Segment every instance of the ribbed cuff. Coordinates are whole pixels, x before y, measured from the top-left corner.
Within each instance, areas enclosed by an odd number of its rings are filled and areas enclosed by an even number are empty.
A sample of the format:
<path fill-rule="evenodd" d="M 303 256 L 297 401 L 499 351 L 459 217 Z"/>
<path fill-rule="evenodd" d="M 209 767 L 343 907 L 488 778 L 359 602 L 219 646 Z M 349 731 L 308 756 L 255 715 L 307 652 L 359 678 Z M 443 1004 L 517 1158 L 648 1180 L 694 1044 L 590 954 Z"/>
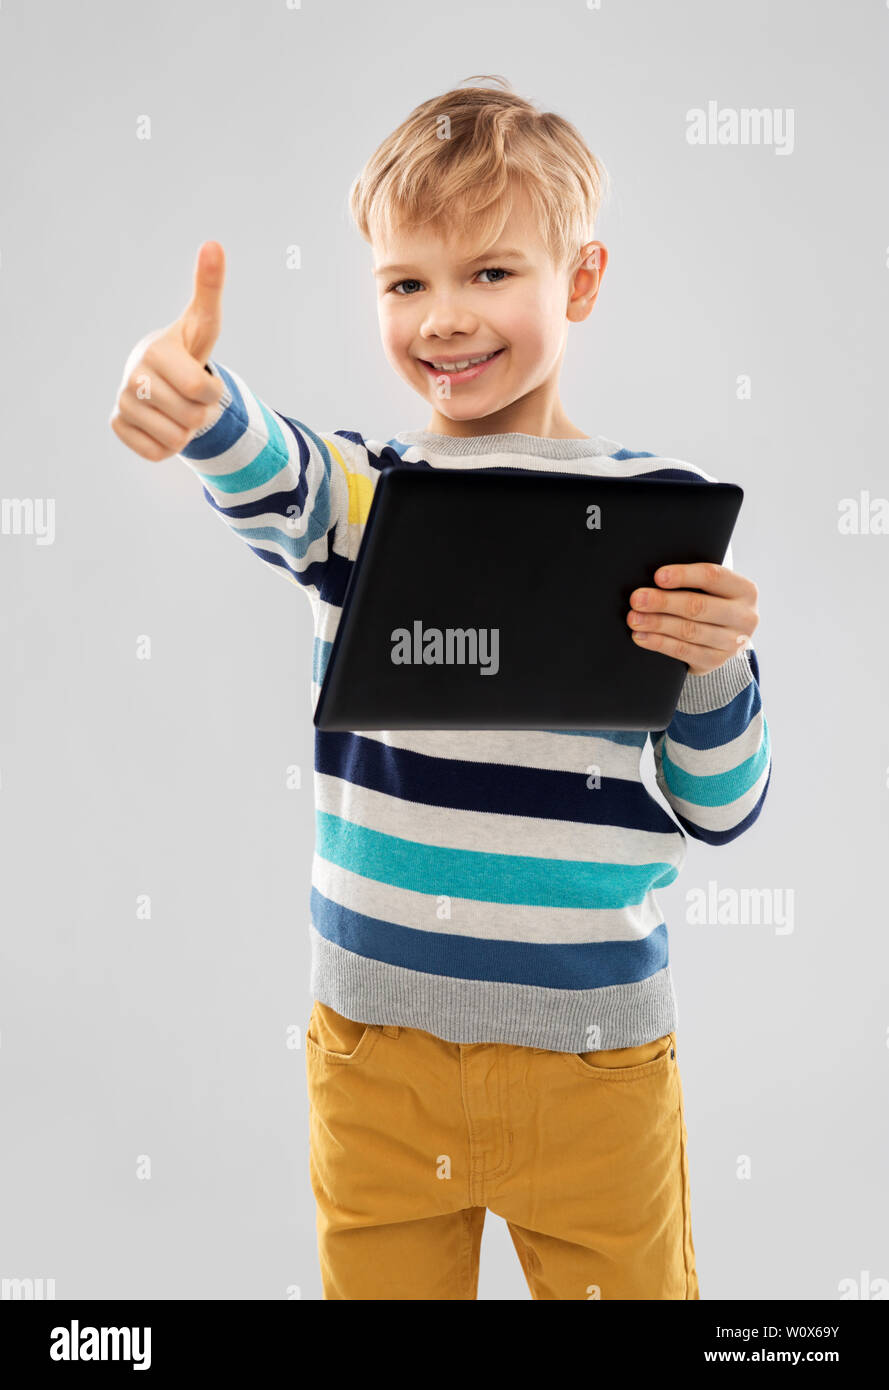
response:
<path fill-rule="evenodd" d="M 703 674 L 688 673 L 682 688 L 676 708 L 682 713 L 707 713 L 726 705 L 754 681 L 748 658 L 749 648 L 744 648 L 717 668 Z"/>
<path fill-rule="evenodd" d="M 232 402 L 231 393 L 222 376 L 211 360 L 203 367 L 208 373 L 219 378 L 223 383 L 223 391 L 218 412 L 210 422 L 195 432 L 191 437 L 189 444 L 215 427 L 225 410 Z"/>

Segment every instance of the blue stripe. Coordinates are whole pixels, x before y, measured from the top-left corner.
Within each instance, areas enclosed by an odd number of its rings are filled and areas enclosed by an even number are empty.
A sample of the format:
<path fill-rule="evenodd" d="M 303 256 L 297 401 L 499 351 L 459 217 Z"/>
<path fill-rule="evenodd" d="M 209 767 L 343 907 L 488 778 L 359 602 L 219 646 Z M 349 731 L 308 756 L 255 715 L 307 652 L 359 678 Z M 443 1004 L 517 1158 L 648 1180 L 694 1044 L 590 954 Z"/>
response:
<path fill-rule="evenodd" d="M 703 775 L 692 774 L 675 763 L 664 748 L 661 754 L 661 763 L 666 783 L 672 794 L 699 807 L 724 807 L 736 801 L 750 790 L 760 778 L 768 765 L 770 744 L 767 721 L 763 717 L 763 732 L 759 747 L 755 753 L 733 768 L 717 774 Z"/>
<path fill-rule="evenodd" d="M 232 397 L 231 404 L 225 408 L 216 424 L 205 434 L 191 441 L 181 452 L 182 456 L 191 460 L 202 461 L 219 457 L 239 441 L 248 426 L 248 411 L 242 395 L 232 376 L 223 366 L 212 359 L 213 365 L 219 373 Z"/>
<path fill-rule="evenodd" d="M 622 827 L 659 833 L 675 833 L 675 823 L 638 778 L 603 777 L 598 788 L 587 787 L 587 769 L 580 766 L 576 772 L 435 756 L 395 747 L 351 732 L 318 730 L 315 748 L 315 771 L 410 803 L 493 814 Z"/>
<path fill-rule="evenodd" d="M 675 866 L 662 862 L 632 865 L 463 850 L 417 842 L 361 826 L 330 813 L 316 810 L 316 848 L 320 857 L 356 875 L 408 891 L 489 902 L 558 908 L 617 909 L 640 905 L 649 891 L 666 886 L 678 876 Z"/>
<path fill-rule="evenodd" d="M 729 843 L 744 833 L 758 819 L 764 803 L 771 779 L 772 769 L 770 765 L 769 773 L 758 801 L 748 814 L 737 824 L 724 831 L 716 831 L 704 829 L 677 812 L 675 813 L 680 824 L 696 839 L 704 843 L 717 846 Z"/>
<path fill-rule="evenodd" d="M 403 462 L 402 457 L 405 446 L 395 445 L 391 442 L 381 447 L 379 453 L 375 453 L 361 434 L 356 431 L 341 429 L 333 432 L 335 436 L 347 439 L 361 447 L 365 452 L 371 470 L 378 473 L 385 466 L 412 466 Z"/>
<path fill-rule="evenodd" d="M 387 442 L 386 447 L 397 453 L 400 458 L 410 449 L 418 446 L 403 443 L 393 438 Z"/>
<path fill-rule="evenodd" d="M 267 564 L 283 569 L 294 579 L 304 586 L 315 586 L 321 592 L 331 579 L 331 562 L 322 557 L 298 569 L 294 569 L 278 554 L 248 543 L 250 549 Z M 203 488 L 204 495 L 210 506 L 225 515 L 236 509 L 221 508 L 208 490 Z M 245 534 L 233 528 L 234 534 L 241 535 Z"/>
<path fill-rule="evenodd" d="M 741 736 L 763 706 L 757 683 L 751 682 L 725 705 L 704 713 L 689 713 L 678 710 L 674 713 L 667 730 L 650 731 L 654 746 L 666 731 L 672 741 L 698 750 L 715 749 Z"/>
<path fill-rule="evenodd" d="M 543 732 L 574 737 L 599 738 L 616 744 L 643 748 L 648 736 L 646 731 L 599 730 L 583 730 L 551 729 L 540 731 Z"/>
<path fill-rule="evenodd" d="M 287 466 L 289 457 L 284 438 L 275 419 L 263 402 L 258 402 L 266 426 L 267 440 L 255 457 L 239 469 L 223 474 L 198 474 L 207 485 L 222 493 L 229 494 L 252 491 L 266 484 Z M 301 442 L 301 451 L 307 452 L 305 444 Z"/>
<path fill-rule="evenodd" d="M 590 989 L 641 982 L 668 965 L 668 942 L 665 924 L 658 925 L 647 937 L 634 941 L 596 942 L 568 944 L 544 944 L 483 939 L 400 926 L 350 910 L 327 898 L 313 885 L 310 904 L 313 924 L 322 937 L 357 956 L 441 977 L 568 989 Z"/>

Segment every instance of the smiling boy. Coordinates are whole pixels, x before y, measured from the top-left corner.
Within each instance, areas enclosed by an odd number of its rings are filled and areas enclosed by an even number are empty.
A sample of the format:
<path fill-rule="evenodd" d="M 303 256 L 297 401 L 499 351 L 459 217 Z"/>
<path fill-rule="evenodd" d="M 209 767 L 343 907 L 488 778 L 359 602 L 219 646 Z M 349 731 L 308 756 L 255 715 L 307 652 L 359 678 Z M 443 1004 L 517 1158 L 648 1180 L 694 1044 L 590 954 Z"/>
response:
<path fill-rule="evenodd" d="M 658 785 L 676 819 L 647 792 L 639 769 L 646 733 L 538 731 L 315 731 L 316 840 L 311 885 L 312 1012 L 306 1034 L 312 1177 L 325 1298 L 474 1300 L 485 1210 L 504 1216 L 534 1299 L 698 1299 L 686 1139 L 666 927 L 655 890 L 677 878 L 689 835 L 716 846 L 737 837 L 758 818 L 772 770 L 752 636 L 758 622 L 756 585 L 723 565 L 677 563 L 632 596 L 627 637 L 686 662 L 689 670 L 669 728 L 651 731 Z M 465 86 L 421 104 L 375 153 L 351 190 L 354 219 L 372 248 L 383 348 L 392 366 L 431 408 L 427 426 L 375 442 L 348 428 L 321 433 L 270 408 L 211 354 L 220 330 L 224 253 L 214 241 L 200 247 L 192 300 L 176 322 L 140 341 L 129 356 L 110 425 L 124 443 L 149 460 L 180 455 L 197 474 L 214 511 L 265 562 L 308 594 L 314 616 L 313 703 L 317 697 L 381 467 L 512 469 L 715 482 L 692 463 L 631 451 L 573 425 L 559 400 L 559 375 L 570 327 L 591 315 L 608 261 L 607 248 L 592 238 L 605 172 L 571 124 L 506 90 Z M 551 537 L 531 543 L 526 562 L 544 572 Z"/>

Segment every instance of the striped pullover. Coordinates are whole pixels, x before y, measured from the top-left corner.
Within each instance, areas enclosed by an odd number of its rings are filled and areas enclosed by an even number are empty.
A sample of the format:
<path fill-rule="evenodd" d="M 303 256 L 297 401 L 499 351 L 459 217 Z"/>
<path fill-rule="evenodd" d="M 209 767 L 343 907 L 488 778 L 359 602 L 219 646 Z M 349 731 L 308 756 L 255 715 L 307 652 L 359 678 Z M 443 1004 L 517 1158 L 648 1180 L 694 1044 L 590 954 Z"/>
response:
<path fill-rule="evenodd" d="M 688 674 L 669 727 L 647 732 L 497 731 L 314 731 L 315 838 L 310 898 L 311 986 L 314 997 L 354 1021 L 419 1028 L 456 1043 L 500 1042 L 568 1052 L 631 1046 L 661 1037 L 676 1027 L 678 1014 L 658 889 L 675 881 L 686 855 L 686 834 L 716 846 L 740 836 L 759 816 L 771 775 L 769 733 L 763 710 L 756 653 L 749 647 L 706 675 Z M 230 369 L 214 361 L 207 368 L 225 383 L 219 414 L 181 452 L 217 515 L 263 562 L 307 593 L 315 619 L 311 693 L 314 709 L 381 467 L 505 468 L 614 477 L 717 481 L 689 462 L 629 451 L 607 439 L 551 439 L 515 433 L 460 439 L 418 429 L 379 444 L 350 429 L 320 433 L 271 409 Z M 642 751 L 651 737 L 657 784 L 676 819 L 648 792 L 639 773 Z M 546 566 L 545 546 L 528 563 Z"/>

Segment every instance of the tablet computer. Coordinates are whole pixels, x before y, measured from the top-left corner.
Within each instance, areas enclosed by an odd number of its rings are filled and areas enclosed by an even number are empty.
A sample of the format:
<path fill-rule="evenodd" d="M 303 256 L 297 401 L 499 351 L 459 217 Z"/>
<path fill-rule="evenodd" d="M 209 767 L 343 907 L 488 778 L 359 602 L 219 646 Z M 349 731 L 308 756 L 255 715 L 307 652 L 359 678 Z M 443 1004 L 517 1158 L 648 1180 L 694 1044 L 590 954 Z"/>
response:
<path fill-rule="evenodd" d="M 724 560 L 743 495 L 734 483 L 618 478 L 537 470 L 421 468 L 390 466 L 380 472 L 314 713 L 314 725 L 323 730 L 421 729 L 656 730 L 671 720 L 688 668 L 678 659 L 636 645 L 626 622 L 631 592 L 651 585 L 661 564 Z"/>

